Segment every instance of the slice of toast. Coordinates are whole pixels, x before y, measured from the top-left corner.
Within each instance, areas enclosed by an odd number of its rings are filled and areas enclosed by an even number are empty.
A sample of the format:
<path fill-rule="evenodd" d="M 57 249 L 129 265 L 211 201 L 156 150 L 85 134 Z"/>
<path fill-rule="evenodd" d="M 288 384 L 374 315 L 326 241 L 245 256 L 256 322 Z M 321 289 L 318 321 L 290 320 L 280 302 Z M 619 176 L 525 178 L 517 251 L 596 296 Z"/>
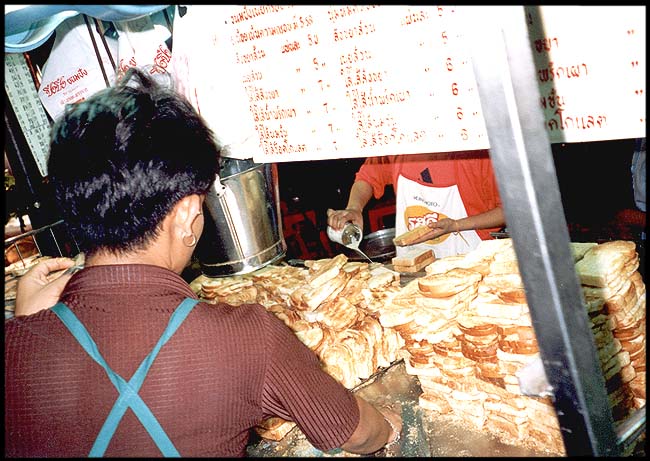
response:
<path fill-rule="evenodd" d="M 436 260 L 435 256 L 430 249 L 430 255 L 424 259 L 423 259 L 416 263 L 411 265 L 397 265 L 393 262 L 393 270 L 401 273 L 418 272 L 422 270 L 430 264 Z"/>
<path fill-rule="evenodd" d="M 432 230 L 429 227 L 425 225 L 414 228 L 398 236 L 393 239 L 393 243 L 397 246 L 405 246 L 410 245 L 418 239 L 426 234 Z"/>
<path fill-rule="evenodd" d="M 401 255 L 392 258 L 392 264 L 395 266 L 413 266 L 425 260 L 429 259 L 433 256 L 433 251 L 429 249 L 424 250 L 416 248 L 411 248 Z"/>
<path fill-rule="evenodd" d="M 254 427 L 255 431 L 263 438 L 269 440 L 278 441 L 285 437 L 296 425 L 296 422 L 288 421 L 278 417 L 270 417 L 263 421 L 258 425 Z"/>

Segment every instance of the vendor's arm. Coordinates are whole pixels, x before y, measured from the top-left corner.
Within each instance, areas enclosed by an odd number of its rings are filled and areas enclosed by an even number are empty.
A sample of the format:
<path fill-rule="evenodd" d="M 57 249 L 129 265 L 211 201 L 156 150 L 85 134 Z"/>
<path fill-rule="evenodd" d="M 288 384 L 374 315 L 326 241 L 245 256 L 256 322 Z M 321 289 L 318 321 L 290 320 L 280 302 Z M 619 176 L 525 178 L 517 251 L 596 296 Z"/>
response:
<path fill-rule="evenodd" d="M 356 180 L 351 189 L 349 199 L 345 210 L 337 210 L 327 209 L 328 225 L 337 231 L 342 228 L 346 223 L 351 221 L 363 229 L 363 210 L 373 195 L 373 189 L 371 185 L 365 181 L 361 180 Z"/>
<path fill-rule="evenodd" d="M 454 220 L 456 224 L 457 229 L 453 229 L 452 231 L 472 230 L 490 228 L 505 226 L 505 216 L 502 207 L 499 206 L 491 210 L 473 216 L 469 216 L 465 218 Z"/>
<path fill-rule="evenodd" d="M 383 409 L 380 411 L 360 397 L 355 396 L 359 407 L 360 417 L 359 424 L 349 439 L 340 447 L 347 452 L 359 454 L 367 454 L 376 452 L 385 446 L 399 439 L 402 426 L 401 416 L 387 409 Z"/>
<path fill-rule="evenodd" d="M 401 430 L 401 416 L 386 409 L 378 410 L 368 402 L 354 394 L 323 369 L 323 365 L 317 355 L 301 342 L 293 332 L 279 319 L 269 313 L 268 327 L 265 333 L 265 352 L 267 356 L 267 367 L 263 393 L 264 412 L 263 417 L 276 416 L 296 423 L 309 442 L 316 448 L 324 452 L 337 448 L 357 454 L 368 454 L 377 451 L 389 443 L 397 439 Z"/>
<path fill-rule="evenodd" d="M 64 270 L 74 265 L 74 260 L 70 258 L 52 258 L 44 260 L 33 267 L 19 279 L 17 287 L 16 296 L 15 316 L 21 316 L 30 315 L 53 306 L 58 302 L 61 294 L 67 283 L 72 276 L 71 274 L 63 274 L 52 280 L 53 273 Z"/>
<path fill-rule="evenodd" d="M 430 231 L 412 243 L 415 244 L 427 241 L 449 233 L 467 230 L 471 230 L 501 227 L 505 226 L 505 216 L 502 207 L 499 206 L 491 210 L 476 215 L 463 218 L 457 220 L 449 218 L 442 219 L 436 222 L 432 222 L 428 224 Z"/>

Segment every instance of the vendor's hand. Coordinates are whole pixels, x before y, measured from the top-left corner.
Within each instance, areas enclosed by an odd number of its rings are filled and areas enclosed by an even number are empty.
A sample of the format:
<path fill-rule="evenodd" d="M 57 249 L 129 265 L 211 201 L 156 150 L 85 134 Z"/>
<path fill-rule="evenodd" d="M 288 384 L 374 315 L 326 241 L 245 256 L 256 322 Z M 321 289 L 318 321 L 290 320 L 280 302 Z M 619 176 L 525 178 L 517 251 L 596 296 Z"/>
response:
<path fill-rule="evenodd" d="M 428 241 L 449 233 L 456 232 L 458 228 L 456 220 L 449 218 L 445 218 L 435 222 L 430 222 L 426 225 L 430 228 L 430 231 L 425 234 L 411 243 L 413 245 Z"/>
<path fill-rule="evenodd" d="M 394 431 L 389 437 L 387 444 L 388 445 L 398 441 L 400 438 L 401 433 L 403 424 L 402 420 L 401 415 L 391 409 L 385 408 L 378 409 L 387 421 L 388 421 L 391 427 Z"/>
<path fill-rule="evenodd" d="M 363 217 L 361 212 L 356 210 L 351 209 L 339 210 L 327 209 L 327 217 L 328 225 L 337 231 L 343 228 L 347 222 L 352 222 L 357 225 L 363 230 Z"/>
<path fill-rule="evenodd" d="M 61 294 L 72 274 L 63 274 L 64 270 L 74 265 L 74 260 L 70 258 L 65 258 L 52 258 L 46 259 L 36 265 L 23 275 L 18 281 L 16 294 L 15 317 L 21 316 L 30 315 L 53 306 L 58 302 Z M 56 272 L 61 272 L 62 275 L 52 274 Z"/>

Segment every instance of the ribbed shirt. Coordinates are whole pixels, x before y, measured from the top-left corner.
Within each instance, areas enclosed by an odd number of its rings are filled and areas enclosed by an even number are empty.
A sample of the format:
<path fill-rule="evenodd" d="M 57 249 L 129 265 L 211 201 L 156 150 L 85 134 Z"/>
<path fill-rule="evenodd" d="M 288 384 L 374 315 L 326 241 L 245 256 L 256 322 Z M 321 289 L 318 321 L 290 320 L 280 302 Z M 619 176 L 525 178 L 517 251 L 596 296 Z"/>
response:
<path fill-rule="evenodd" d="M 267 417 L 276 416 L 295 421 L 312 445 L 324 451 L 339 447 L 351 436 L 359 421 L 359 411 L 353 394 L 324 372 L 316 355 L 298 340 L 285 324 L 258 304 L 235 306 L 199 303 L 169 341 L 162 347 L 139 392 L 181 455 L 186 456 L 245 457 L 251 428 Z M 118 396 L 105 371 L 85 351 L 53 312 L 46 310 L 5 321 L 5 457 L 84 457 L 88 455 L 98 433 Z M 74 275 L 67 285 L 61 298 L 88 330 L 109 366 L 127 381 L 159 339 L 176 307 L 187 297 L 196 298 L 187 283 L 172 271 L 149 265 L 110 265 L 89 267 Z M 159 457 L 160 452 L 133 412 L 128 409 L 104 455 L 110 457 Z"/>

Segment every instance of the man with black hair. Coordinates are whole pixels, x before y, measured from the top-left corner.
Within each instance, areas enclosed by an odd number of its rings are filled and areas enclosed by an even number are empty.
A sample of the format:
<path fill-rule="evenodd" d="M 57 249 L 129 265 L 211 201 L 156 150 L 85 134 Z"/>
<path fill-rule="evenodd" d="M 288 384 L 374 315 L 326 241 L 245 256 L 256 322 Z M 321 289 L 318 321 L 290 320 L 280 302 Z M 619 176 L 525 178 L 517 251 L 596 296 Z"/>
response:
<path fill-rule="evenodd" d="M 314 446 L 324 451 L 339 447 L 352 453 L 371 454 L 398 437 L 402 425 L 398 414 L 374 408 L 323 371 L 316 355 L 279 319 L 259 304 L 234 305 L 201 303 L 180 274 L 187 265 L 203 229 L 203 202 L 218 173 L 219 151 L 206 124 L 188 102 L 138 69 L 129 70 L 120 83 L 70 107 L 53 127 L 48 170 L 66 224 L 86 256 L 83 270 L 50 283 L 49 272 L 70 267 L 70 260 L 55 258 L 33 268 L 18 284 L 15 318 L 5 321 L 5 457 L 62 457 L 105 456 L 118 457 L 191 456 L 244 457 L 250 429 L 272 415 L 294 421 Z"/>

